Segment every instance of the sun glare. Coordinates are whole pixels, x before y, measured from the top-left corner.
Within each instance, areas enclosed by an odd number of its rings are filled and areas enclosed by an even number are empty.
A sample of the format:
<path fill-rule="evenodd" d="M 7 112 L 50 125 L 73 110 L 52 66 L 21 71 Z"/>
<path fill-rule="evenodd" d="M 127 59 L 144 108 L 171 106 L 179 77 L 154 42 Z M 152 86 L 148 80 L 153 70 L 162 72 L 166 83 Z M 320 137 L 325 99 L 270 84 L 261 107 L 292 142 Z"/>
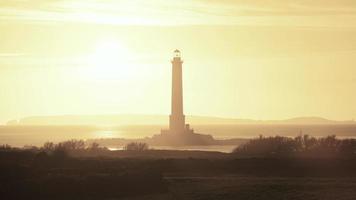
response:
<path fill-rule="evenodd" d="M 130 53 L 128 49 L 124 45 L 117 41 L 114 40 L 110 41 L 105 41 L 98 44 L 93 52 L 89 55 L 87 60 L 89 65 L 87 71 L 90 78 L 97 80 L 128 79 L 132 72 L 132 68 L 128 61 L 129 56 L 130 58 Z"/>

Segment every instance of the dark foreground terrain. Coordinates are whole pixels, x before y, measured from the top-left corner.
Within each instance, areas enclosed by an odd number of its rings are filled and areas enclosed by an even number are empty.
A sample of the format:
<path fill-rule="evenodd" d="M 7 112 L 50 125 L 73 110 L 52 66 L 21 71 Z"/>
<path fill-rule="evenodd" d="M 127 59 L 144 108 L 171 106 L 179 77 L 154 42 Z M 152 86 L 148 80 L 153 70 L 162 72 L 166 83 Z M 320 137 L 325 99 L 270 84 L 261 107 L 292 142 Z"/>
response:
<path fill-rule="evenodd" d="M 216 158 L 216 154 L 212 153 L 212 157 L 196 158 L 174 158 L 174 151 L 167 157 L 163 156 L 156 158 L 145 158 L 146 152 L 139 156 L 137 152 L 133 158 L 130 153 L 126 154 L 119 152 L 120 157 L 88 157 L 74 158 L 60 152 L 50 154 L 43 152 L 35 152 L 24 150 L 1 150 L 0 155 L 0 195 L 1 199 L 128 199 L 215 199 L 269 199 L 273 200 L 284 199 L 299 199 L 303 200 L 314 199 L 351 199 L 356 199 L 356 160 L 352 158 L 276 158 L 272 157 L 266 158 L 240 157 L 235 155 L 227 154 L 221 158 Z M 155 153 L 167 155 L 166 151 Z M 184 153 L 189 155 L 189 151 Z"/>

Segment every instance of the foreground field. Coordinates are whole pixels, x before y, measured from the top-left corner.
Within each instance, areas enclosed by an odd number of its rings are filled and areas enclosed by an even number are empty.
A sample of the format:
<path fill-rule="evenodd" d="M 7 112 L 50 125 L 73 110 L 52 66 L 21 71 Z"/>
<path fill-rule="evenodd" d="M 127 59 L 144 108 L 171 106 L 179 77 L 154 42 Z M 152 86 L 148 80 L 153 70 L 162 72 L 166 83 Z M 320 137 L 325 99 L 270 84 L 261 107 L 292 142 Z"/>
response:
<path fill-rule="evenodd" d="M 159 199 L 166 200 L 176 199 L 187 200 L 193 200 L 197 199 L 204 200 L 234 200 L 238 199 L 249 200 L 313 200 L 319 199 L 326 200 L 351 200 L 355 198 L 356 178 L 314 177 L 265 177 L 243 176 L 224 175 L 226 176 L 213 177 L 209 176 L 193 177 L 165 177 L 168 187 L 168 192 L 160 194 L 126 198 L 128 200 L 144 199 L 151 200 Z"/>
<path fill-rule="evenodd" d="M 27 150 L 6 149 L 0 152 L 0 196 L 6 200 L 17 199 L 54 199 L 59 200 L 66 199 L 78 199 L 103 200 L 124 199 L 130 200 L 141 199 L 183 200 L 198 199 L 207 200 L 232 199 L 270 200 L 287 199 L 313 200 L 318 199 L 352 200 L 356 195 L 356 159 L 336 157 L 330 158 L 274 157 L 235 157 L 237 155 L 209 152 L 169 151 L 155 151 L 133 152 L 117 151 L 115 156 L 103 157 L 99 156 L 83 157 L 69 157 L 59 152 L 50 155 L 44 152 L 35 152 Z M 190 159 L 189 155 L 195 157 Z"/>

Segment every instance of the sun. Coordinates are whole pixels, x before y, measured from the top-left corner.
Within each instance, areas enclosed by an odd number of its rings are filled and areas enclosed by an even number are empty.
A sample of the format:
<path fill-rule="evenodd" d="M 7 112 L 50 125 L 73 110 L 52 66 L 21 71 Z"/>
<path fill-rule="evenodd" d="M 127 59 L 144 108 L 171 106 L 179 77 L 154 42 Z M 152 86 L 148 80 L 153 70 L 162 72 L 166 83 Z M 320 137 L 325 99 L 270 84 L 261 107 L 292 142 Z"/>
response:
<path fill-rule="evenodd" d="M 116 40 L 107 40 L 101 42 L 97 44 L 93 52 L 88 56 L 87 60 L 89 65 L 86 71 L 91 79 L 102 80 L 114 80 L 125 79 L 129 78 L 130 74 L 132 74 L 132 68 L 129 63 L 130 53 L 128 49 L 123 44 Z"/>

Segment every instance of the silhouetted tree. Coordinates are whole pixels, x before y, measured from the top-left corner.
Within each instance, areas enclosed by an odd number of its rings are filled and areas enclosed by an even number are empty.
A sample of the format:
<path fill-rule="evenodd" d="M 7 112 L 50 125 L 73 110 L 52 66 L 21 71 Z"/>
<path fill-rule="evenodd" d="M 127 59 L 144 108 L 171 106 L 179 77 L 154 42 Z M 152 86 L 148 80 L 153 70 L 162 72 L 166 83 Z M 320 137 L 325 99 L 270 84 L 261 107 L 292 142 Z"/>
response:
<path fill-rule="evenodd" d="M 307 155 L 328 156 L 337 155 L 355 155 L 356 151 L 356 139 L 338 140 L 335 135 L 324 137 L 319 139 L 305 135 L 304 136 L 300 135 L 300 136 L 294 138 L 282 137 L 278 136 L 274 137 L 266 137 L 260 136 L 259 138 L 253 139 L 246 143 L 234 149 L 234 153 L 245 155 L 288 155 L 300 153 Z"/>
<path fill-rule="evenodd" d="M 11 146 L 7 144 L 2 144 L 4 145 L 0 145 L 0 150 L 4 150 L 3 151 L 7 150 L 11 150 L 13 148 Z"/>
<path fill-rule="evenodd" d="M 82 140 L 70 140 L 62 142 L 61 142 L 57 144 L 55 148 L 57 149 L 72 150 L 81 150 L 85 149 L 85 142 Z"/>
<path fill-rule="evenodd" d="M 96 150 L 100 149 L 100 145 L 98 143 L 94 142 L 90 144 L 88 148 L 90 150 Z"/>
<path fill-rule="evenodd" d="M 52 142 L 47 142 L 43 145 L 42 149 L 46 152 L 51 152 L 55 150 L 55 144 Z"/>
<path fill-rule="evenodd" d="M 307 151 L 312 149 L 316 147 L 318 142 L 316 138 L 312 137 L 311 137 L 308 135 L 304 135 L 303 138 L 304 146 L 304 150 L 306 150 Z"/>
<path fill-rule="evenodd" d="M 333 153 L 338 152 L 339 148 L 339 140 L 337 140 L 335 135 L 331 135 L 333 136 L 328 136 L 324 138 L 320 138 L 318 141 L 319 145 L 318 146 L 318 150 L 324 153 Z"/>
<path fill-rule="evenodd" d="M 124 150 L 131 151 L 141 151 L 148 150 L 149 148 L 148 144 L 144 143 L 141 143 L 133 142 L 131 143 L 130 143 L 124 146 Z"/>

